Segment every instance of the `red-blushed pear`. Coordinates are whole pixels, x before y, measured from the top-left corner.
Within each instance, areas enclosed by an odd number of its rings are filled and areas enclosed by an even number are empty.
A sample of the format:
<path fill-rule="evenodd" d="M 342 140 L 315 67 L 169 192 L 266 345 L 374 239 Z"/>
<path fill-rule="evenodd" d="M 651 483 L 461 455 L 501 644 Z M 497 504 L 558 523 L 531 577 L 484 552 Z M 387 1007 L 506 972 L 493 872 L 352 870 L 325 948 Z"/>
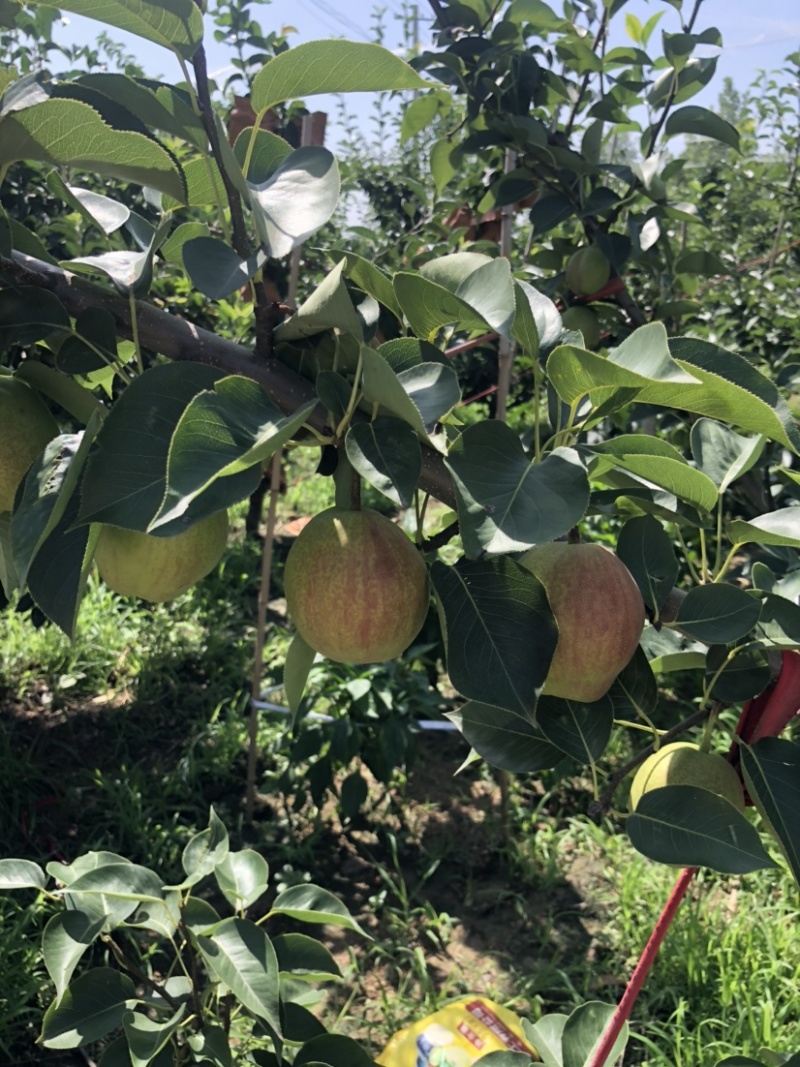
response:
<path fill-rule="evenodd" d="M 689 742 L 674 742 L 663 746 L 647 758 L 638 769 L 631 785 L 629 809 L 635 811 L 643 795 L 655 789 L 673 785 L 692 785 L 712 792 L 728 800 L 740 811 L 744 811 L 745 803 L 742 784 L 736 772 L 729 762 L 721 755 L 702 751 L 695 745 Z"/>
<path fill-rule="evenodd" d="M 534 574 L 544 586 L 558 629 L 558 642 L 543 688 L 543 694 L 584 702 L 592 702 L 601 698 L 634 654 L 644 625 L 644 604 L 639 590 L 629 571 L 613 552 L 600 545 L 553 542 L 535 546 L 521 557 L 520 563 Z"/>
<path fill-rule="evenodd" d="M 335 661 L 354 664 L 385 661 L 401 654 L 419 633 L 429 608 L 429 590 L 427 570 L 421 555 L 401 529 L 384 516 L 370 509 L 354 510 L 334 506 L 315 516 L 301 531 L 286 560 L 284 583 L 288 612 L 301 636 L 314 650 Z"/>
<path fill-rule="evenodd" d="M 24 382 L 10 377 L 0 376 L 0 512 L 12 510 L 16 491 L 30 465 L 49 441 L 59 433 L 58 425 L 39 395 Z"/>
<path fill-rule="evenodd" d="M 162 537 L 108 525 L 102 526 L 96 546 L 94 558 L 101 577 L 112 590 L 122 595 L 132 595 L 154 603 L 171 600 L 187 590 L 212 570 L 220 560 L 226 548 L 229 529 L 227 512 L 223 510 L 209 516 L 182 532 L 170 537 Z"/>

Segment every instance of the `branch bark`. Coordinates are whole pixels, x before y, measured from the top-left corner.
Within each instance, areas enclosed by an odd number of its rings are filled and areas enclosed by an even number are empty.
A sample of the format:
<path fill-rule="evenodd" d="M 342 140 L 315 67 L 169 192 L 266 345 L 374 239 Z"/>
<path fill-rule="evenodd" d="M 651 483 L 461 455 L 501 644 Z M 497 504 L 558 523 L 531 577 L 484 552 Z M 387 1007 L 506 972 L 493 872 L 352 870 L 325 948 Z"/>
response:
<path fill-rule="evenodd" d="M 135 307 L 140 344 L 173 360 L 195 361 L 213 366 L 228 373 L 246 376 L 258 382 L 283 413 L 290 414 L 317 395 L 312 383 L 274 357 L 264 360 L 257 359 L 249 348 L 224 339 L 175 315 L 139 300 Z M 118 336 L 132 338 L 130 306 L 126 300 L 58 267 L 15 251 L 10 259 L 0 255 L 0 274 L 17 284 L 37 287 L 54 293 L 73 318 L 89 307 L 102 307 L 113 316 Z M 423 444 L 420 488 L 455 510 L 456 499 L 452 480 L 439 453 Z M 309 424 L 322 433 L 326 430 L 326 413 L 320 403 L 308 419 Z M 367 420 L 367 416 L 356 411 L 354 421 Z"/>

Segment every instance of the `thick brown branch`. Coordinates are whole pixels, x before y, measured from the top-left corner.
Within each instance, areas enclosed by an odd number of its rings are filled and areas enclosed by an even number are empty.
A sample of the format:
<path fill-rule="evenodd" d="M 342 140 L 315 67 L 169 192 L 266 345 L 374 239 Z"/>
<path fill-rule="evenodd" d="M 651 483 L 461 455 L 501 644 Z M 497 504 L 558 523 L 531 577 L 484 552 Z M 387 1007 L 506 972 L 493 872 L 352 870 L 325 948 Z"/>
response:
<path fill-rule="evenodd" d="M 276 359 L 256 360 L 250 350 L 141 300 L 136 306 L 139 339 L 144 346 L 173 360 L 190 360 L 214 366 L 228 373 L 246 376 L 258 382 L 281 410 L 288 415 L 316 396 L 312 383 Z M 0 256 L 0 274 L 20 284 L 49 290 L 56 295 L 73 318 L 88 307 L 102 307 L 114 317 L 118 335 L 130 339 L 132 335 L 128 302 L 112 292 L 103 289 L 57 267 L 15 251 L 11 259 Z M 439 453 L 422 445 L 423 464 L 419 487 L 455 510 L 456 502 L 452 480 Z M 322 433 L 326 430 L 327 416 L 321 404 L 308 418 L 309 424 Z M 367 418 L 359 412 L 355 412 L 354 422 Z"/>

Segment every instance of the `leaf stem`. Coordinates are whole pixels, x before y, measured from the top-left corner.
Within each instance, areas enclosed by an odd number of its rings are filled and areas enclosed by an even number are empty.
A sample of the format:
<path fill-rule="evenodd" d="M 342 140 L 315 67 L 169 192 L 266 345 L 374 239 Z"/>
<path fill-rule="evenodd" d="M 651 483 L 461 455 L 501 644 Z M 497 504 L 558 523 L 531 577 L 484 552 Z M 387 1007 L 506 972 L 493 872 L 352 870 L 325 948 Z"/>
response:
<path fill-rule="evenodd" d="M 720 582 L 724 577 L 734 557 L 743 544 L 741 543 L 736 543 L 733 546 L 713 579 L 714 584 Z"/>
<path fill-rule="evenodd" d="M 132 338 L 135 350 L 138 373 L 140 375 L 144 373 L 144 369 L 140 346 L 137 315 L 136 302 L 134 294 L 131 288 L 128 293 Z"/>

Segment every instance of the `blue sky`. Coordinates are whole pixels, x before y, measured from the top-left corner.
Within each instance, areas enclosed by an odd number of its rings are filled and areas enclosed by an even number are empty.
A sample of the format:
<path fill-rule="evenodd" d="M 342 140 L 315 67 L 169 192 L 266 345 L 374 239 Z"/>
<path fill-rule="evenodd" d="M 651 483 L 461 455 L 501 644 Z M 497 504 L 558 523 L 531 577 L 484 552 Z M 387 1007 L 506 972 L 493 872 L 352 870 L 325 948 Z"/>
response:
<path fill-rule="evenodd" d="M 786 55 L 800 48 L 800 0 L 770 0 L 759 5 L 750 0 L 704 0 L 696 26 L 697 30 L 716 25 L 722 35 L 724 44 L 719 54 L 717 75 L 708 88 L 691 102 L 713 107 L 725 76 L 730 76 L 742 90 L 755 79 L 760 68 L 769 70 L 782 66 Z M 362 0 L 272 0 L 272 3 L 253 3 L 252 13 L 266 31 L 291 26 L 298 32 L 289 35 L 293 45 L 308 40 L 338 36 L 369 40 L 372 17 L 376 5 Z M 180 80 L 181 75 L 172 57 L 163 50 L 142 40 L 112 29 L 109 35 L 123 41 L 151 75 L 161 75 L 170 80 Z M 659 10 L 666 10 L 658 28 L 677 33 L 680 28 L 680 16 L 663 0 L 631 0 L 622 12 L 636 14 L 642 22 Z M 59 40 L 84 41 L 96 34 L 101 24 L 69 14 L 69 24 L 58 31 Z M 379 6 L 385 8 L 386 46 L 394 47 L 401 41 L 401 27 L 397 17 L 402 9 L 401 0 L 383 0 Z M 224 76 L 229 54 L 223 45 L 217 44 L 209 33 L 207 44 L 209 71 Z M 420 34 L 423 46 L 429 42 L 430 10 L 425 0 L 419 0 Z M 335 104 L 329 97 L 310 100 L 312 108 L 335 113 Z M 370 102 L 365 94 L 356 94 L 352 101 L 355 111 L 365 114 Z M 617 17 L 619 38 L 613 43 L 625 43 L 622 17 Z M 558 11 L 560 0 L 550 0 L 551 6 Z M 690 8 L 692 0 L 685 0 L 686 10 Z M 718 50 L 707 49 L 705 54 L 715 54 Z"/>

